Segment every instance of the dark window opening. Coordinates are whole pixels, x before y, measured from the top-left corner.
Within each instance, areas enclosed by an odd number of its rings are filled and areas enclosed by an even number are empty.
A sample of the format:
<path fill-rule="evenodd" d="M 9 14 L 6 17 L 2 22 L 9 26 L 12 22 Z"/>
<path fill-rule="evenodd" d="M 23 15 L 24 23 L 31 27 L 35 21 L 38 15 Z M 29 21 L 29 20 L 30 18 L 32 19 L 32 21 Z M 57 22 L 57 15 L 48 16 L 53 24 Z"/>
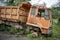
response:
<path fill-rule="evenodd" d="M 48 10 L 46 10 L 38 9 L 38 13 L 37 16 L 40 17 L 44 17 L 45 19 L 49 19 L 49 15 Z"/>
<path fill-rule="evenodd" d="M 39 9 L 38 12 L 37 16 L 42 17 L 44 17 L 44 14 L 45 10 L 43 10 Z"/>

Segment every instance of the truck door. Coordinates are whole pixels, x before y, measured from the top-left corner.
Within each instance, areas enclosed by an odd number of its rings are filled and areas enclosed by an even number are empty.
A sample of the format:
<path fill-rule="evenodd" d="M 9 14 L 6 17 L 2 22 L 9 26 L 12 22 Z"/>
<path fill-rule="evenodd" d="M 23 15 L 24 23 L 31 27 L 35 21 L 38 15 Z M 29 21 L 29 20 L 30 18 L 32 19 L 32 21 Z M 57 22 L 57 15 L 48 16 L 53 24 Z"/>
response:
<path fill-rule="evenodd" d="M 36 18 L 36 10 L 37 8 L 36 7 L 32 7 L 30 10 L 30 12 L 28 16 L 27 23 L 28 25 L 35 24 Z"/>

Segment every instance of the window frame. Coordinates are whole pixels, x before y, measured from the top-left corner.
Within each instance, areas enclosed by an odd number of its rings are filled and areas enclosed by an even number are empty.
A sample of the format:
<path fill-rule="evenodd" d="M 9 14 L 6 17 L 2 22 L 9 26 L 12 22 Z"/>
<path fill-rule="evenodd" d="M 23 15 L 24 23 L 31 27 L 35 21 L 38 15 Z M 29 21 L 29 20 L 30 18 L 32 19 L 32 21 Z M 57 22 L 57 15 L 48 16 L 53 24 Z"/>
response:
<path fill-rule="evenodd" d="M 30 15 L 36 16 L 36 8 L 34 7 L 32 7 Z"/>
<path fill-rule="evenodd" d="M 45 13 L 44 18 L 48 20 L 50 19 L 49 11 L 46 9 L 45 10 L 45 11 L 44 15 Z M 47 15 L 46 13 L 47 11 Z M 47 19 L 47 17 L 48 17 L 48 18 Z"/>

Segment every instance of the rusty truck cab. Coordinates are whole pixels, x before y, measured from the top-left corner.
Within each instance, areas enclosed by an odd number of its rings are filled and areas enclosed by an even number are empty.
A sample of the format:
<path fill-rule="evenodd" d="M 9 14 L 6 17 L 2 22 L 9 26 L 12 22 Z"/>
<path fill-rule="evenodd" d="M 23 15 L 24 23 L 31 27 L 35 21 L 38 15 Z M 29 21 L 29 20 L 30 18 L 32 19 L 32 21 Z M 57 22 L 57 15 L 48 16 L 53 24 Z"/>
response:
<path fill-rule="evenodd" d="M 48 34 L 51 30 L 50 31 L 51 25 L 51 13 L 50 9 L 44 6 L 31 6 L 29 14 L 27 20 L 27 25 L 31 25 L 32 26 L 37 27 L 41 30 L 42 34 Z"/>

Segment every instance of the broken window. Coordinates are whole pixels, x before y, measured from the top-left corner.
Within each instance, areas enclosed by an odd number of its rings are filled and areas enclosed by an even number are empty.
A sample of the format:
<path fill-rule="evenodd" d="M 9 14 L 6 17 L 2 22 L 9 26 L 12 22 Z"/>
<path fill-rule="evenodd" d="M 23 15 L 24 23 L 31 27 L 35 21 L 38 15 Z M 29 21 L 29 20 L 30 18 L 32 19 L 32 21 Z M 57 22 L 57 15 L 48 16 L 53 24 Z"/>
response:
<path fill-rule="evenodd" d="M 44 17 L 44 12 L 46 11 L 39 9 L 38 8 L 38 12 L 37 16 L 42 17 Z"/>
<path fill-rule="evenodd" d="M 45 19 L 49 19 L 49 15 L 48 10 L 38 9 L 38 12 L 37 16 L 40 17 L 44 17 Z"/>
<path fill-rule="evenodd" d="M 45 19 L 49 19 L 49 15 L 48 10 L 45 10 Z"/>

